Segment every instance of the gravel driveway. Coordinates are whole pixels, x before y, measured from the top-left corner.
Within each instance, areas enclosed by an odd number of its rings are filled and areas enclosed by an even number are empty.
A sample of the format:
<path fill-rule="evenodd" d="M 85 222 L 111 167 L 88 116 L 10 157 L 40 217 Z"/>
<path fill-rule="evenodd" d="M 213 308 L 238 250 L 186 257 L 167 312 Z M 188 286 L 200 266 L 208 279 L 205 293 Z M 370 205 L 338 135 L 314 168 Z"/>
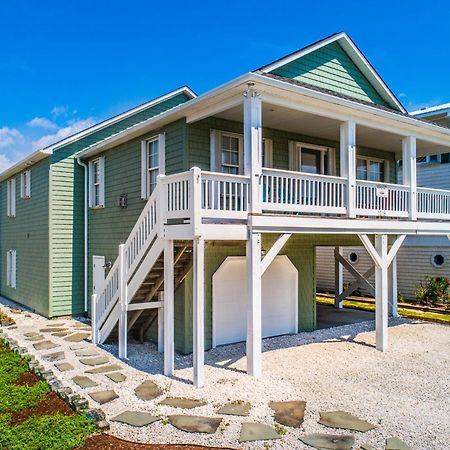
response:
<path fill-rule="evenodd" d="M 373 431 L 354 434 L 357 444 L 369 443 L 378 448 L 384 448 L 386 437 L 397 436 L 415 449 L 447 450 L 450 439 L 450 326 L 397 319 L 390 322 L 388 351 L 384 354 L 375 350 L 374 322 L 369 322 L 264 340 L 263 377 L 258 381 L 245 374 L 245 348 L 243 344 L 231 345 L 206 352 L 206 386 L 200 390 L 192 387 L 192 360 L 190 356 L 176 356 L 176 370 L 174 380 L 162 376 L 162 357 L 151 344 L 130 343 L 128 365 L 114 359 L 118 348 L 114 345 L 105 345 L 100 352 L 109 357 L 112 363 L 120 363 L 127 379 L 118 385 L 101 373 L 90 376 L 105 389 L 115 389 L 119 398 L 101 406 L 109 419 L 125 410 L 146 411 L 156 415 L 165 415 L 185 413 L 206 416 L 216 416 L 217 407 L 228 401 L 243 400 L 252 403 L 250 417 L 224 416 L 223 424 L 214 435 L 182 432 L 165 422 L 158 422 L 146 427 L 137 428 L 115 422 L 111 422 L 111 433 L 118 437 L 139 442 L 170 443 L 190 443 L 250 449 L 309 449 L 297 438 L 306 433 L 326 433 L 347 434 L 345 430 L 333 430 L 318 424 L 319 411 L 344 410 L 379 426 Z M 241 423 L 248 421 L 274 425 L 268 401 L 305 400 L 307 404 L 305 419 L 302 429 L 288 429 L 282 439 L 269 442 L 267 448 L 262 441 L 243 445 L 238 442 Z M 158 401 L 144 401 L 136 398 L 134 390 L 138 384 L 149 379 L 155 381 L 171 396 L 187 397 L 205 400 L 208 404 L 189 412 L 168 406 L 157 405 Z M 29 318 L 17 317 L 18 329 L 7 330 L 7 334 L 32 350 L 31 343 L 22 338 L 23 333 L 50 321 L 31 313 Z M 82 375 L 87 368 L 76 364 L 76 358 L 71 358 L 75 370 L 60 373 L 59 378 L 76 390 L 77 386 L 70 381 L 76 375 Z M 71 345 L 60 340 L 59 347 L 69 353 Z M 58 319 L 58 323 L 76 323 L 71 319 Z M 83 395 L 96 389 L 84 389 Z M 84 347 L 93 345 L 83 342 Z"/>

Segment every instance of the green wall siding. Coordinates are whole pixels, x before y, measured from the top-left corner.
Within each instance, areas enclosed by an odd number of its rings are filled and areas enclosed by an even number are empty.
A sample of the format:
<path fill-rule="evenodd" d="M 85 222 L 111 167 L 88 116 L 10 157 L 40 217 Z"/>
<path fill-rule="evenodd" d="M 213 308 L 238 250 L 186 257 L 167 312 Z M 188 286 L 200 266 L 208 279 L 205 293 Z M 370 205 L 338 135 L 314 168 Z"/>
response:
<path fill-rule="evenodd" d="M 289 78 L 323 88 L 361 100 L 384 106 L 388 106 L 386 103 L 340 45 L 339 43 L 334 42 L 315 51 L 273 70 L 271 73 L 284 77 Z"/>
<path fill-rule="evenodd" d="M 140 112 L 102 129 L 54 152 L 51 158 L 50 183 L 50 247 L 51 251 L 50 264 L 50 291 L 51 295 L 50 310 L 51 315 L 79 314 L 83 312 L 84 298 L 84 229 L 83 225 L 84 203 L 84 170 L 76 163 L 76 155 L 80 152 L 101 141 L 134 125 L 157 115 L 189 100 L 189 97 L 181 93 L 161 103 Z M 127 193 L 128 178 L 138 180 L 140 176 L 140 165 L 136 172 L 132 161 L 124 161 L 125 167 L 123 174 L 125 178 L 116 185 L 123 193 Z M 142 207 L 142 200 L 136 208 L 134 199 L 135 187 L 131 182 L 129 217 L 136 218 Z M 110 206 L 116 201 L 117 191 L 111 190 L 109 200 Z M 178 166 L 176 160 L 178 152 L 173 158 L 175 170 Z M 173 140 L 173 135 L 169 134 L 168 139 Z M 177 144 L 169 144 L 169 149 Z M 172 125 L 173 129 L 177 129 L 176 125 Z M 130 169 L 127 173 L 126 166 Z"/>
<path fill-rule="evenodd" d="M 31 198 L 27 199 L 20 198 L 20 173 L 15 176 L 16 184 L 16 218 L 11 218 L 6 216 L 7 194 L 6 181 L 1 183 L 0 251 L 1 259 L 1 295 L 25 305 L 41 314 L 49 315 L 49 280 L 48 273 L 49 267 L 48 224 L 48 209 L 49 187 L 48 182 L 49 160 L 45 159 L 31 166 Z M 17 253 L 17 262 L 16 289 L 7 287 L 6 264 L 6 252 L 14 248 Z"/>

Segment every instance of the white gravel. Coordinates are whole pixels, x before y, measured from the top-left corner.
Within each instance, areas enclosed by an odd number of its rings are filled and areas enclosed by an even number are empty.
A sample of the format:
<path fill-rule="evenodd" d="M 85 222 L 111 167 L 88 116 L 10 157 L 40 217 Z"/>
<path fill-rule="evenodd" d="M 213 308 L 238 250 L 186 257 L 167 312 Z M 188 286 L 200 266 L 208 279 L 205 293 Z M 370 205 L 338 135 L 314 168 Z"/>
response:
<path fill-rule="evenodd" d="M 116 360 L 117 345 L 105 345 L 98 353 L 110 356 L 111 362 L 122 364 L 127 380 L 117 385 L 102 374 L 88 375 L 102 386 L 89 389 L 81 389 L 70 381 L 75 375 L 80 375 L 90 368 L 80 364 L 72 349 L 93 345 L 85 342 L 76 345 L 53 336 L 48 337 L 61 347 L 36 353 L 31 342 L 25 340 L 23 333 L 38 330 L 50 322 L 45 318 L 30 314 L 10 314 L 17 321 L 18 329 L 5 329 L 5 333 L 36 354 L 45 366 L 53 369 L 60 380 L 89 399 L 92 406 L 98 406 L 86 393 L 106 389 L 114 389 L 121 397 L 101 406 L 109 419 L 125 410 L 145 411 L 162 416 L 181 413 L 214 416 L 218 406 L 230 400 L 245 400 L 252 404 L 251 415 L 245 419 L 226 415 L 216 435 L 185 433 L 162 421 L 147 427 L 137 428 L 112 422 L 110 432 L 118 437 L 139 442 L 166 443 L 190 443 L 249 449 L 310 449 L 297 439 L 301 435 L 314 432 L 346 434 L 345 430 L 332 430 L 318 424 L 319 410 L 344 410 L 380 426 L 374 430 L 364 433 L 354 433 L 356 444 L 370 443 L 377 448 L 384 448 L 386 438 L 395 436 L 403 440 L 414 449 L 441 450 L 450 448 L 450 326 L 400 319 L 390 321 L 388 352 L 382 353 L 375 350 L 374 322 L 367 322 L 290 336 L 264 340 L 263 377 L 257 380 L 245 374 L 245 346 L 240 344 L 217 348 L 206 353 L 206 387 L 197 390 L 192 384 L 192 356 L 176 356 L 175 378 L 170 379 L 162 375 L 162 356 L 152 344 L 129 343 L 129 356 L 128 365 Z M 306 400 L 307 408 L 303 429 L 288 429 L 282 439 L 265 443 L 261 442 L 242 445 L 238 441 L 241 422 L 246 421 L 274 424 L 268 404 L 270 400 Z M 182 396 L 206 400 L 209 404 L 189 411 L 157 405 L 157 401 L 140 401 L 134 394 L 134 390 L 143 380 L 153 379 L 171 396 Z M 40 359 L 41 355 L 66 350 L 66 360 L 75 366 L 75 370 L 59 374 L 52 364 Z M 72 327 L 79 322 L 72 319 L 59 319 L 52 322 L 65 324 Z M 9 314 L 11 303 L 0 298 L 0 306 Z"/>

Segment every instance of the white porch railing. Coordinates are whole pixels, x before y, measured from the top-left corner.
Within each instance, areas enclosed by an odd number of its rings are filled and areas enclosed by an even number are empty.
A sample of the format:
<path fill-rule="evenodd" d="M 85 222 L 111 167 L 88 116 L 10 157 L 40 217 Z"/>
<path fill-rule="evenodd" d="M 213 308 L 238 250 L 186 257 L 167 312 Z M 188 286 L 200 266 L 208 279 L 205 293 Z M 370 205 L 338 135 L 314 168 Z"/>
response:
<path fill-rule="evenodd" d="M 428 219 L 437 218 L 446 220 L 450 220 L 450 191 L 419 187 L 417 190 L 417 217 Z"/>
<path fill-rule="evenodd" d="M 297 172 L 271 169 L 263 169 L 261 184 L 262 210 L 282 212 L 296 212 L 342 214 L 346 214 L 346 203 L 347 191 L 346 180 L 340 177 L 321 175 L 317 175 Z"/>
<path fill-rule="evenodd" d="M 408 217 L 409 213 L 409 187 L 401 185 L 386 183 L 379 183 L 370 181 L 356 180 L 356 214 L 360 216 L 373 216 L 399 218 Z"/>

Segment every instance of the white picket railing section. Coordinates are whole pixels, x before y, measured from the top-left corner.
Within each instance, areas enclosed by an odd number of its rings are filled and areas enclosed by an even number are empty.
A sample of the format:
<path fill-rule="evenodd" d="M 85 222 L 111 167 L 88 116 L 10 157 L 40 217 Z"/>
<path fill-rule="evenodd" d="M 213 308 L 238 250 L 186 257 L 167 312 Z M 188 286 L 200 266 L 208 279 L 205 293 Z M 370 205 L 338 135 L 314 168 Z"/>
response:
<path fill-rule="evenodd" d="M 446 220 L 450 219 L 450 191 L 427 188 L 417 188 L 417 218 L 437 218 Z"/>
<path fill-rule="evenodd" d="M 202 217 L 209 218 L 219 217 L 234 218 L 246 218 L 248 209 L 249 199 L 249 185 L 250 181 L 249 177 L 242 176 L 208 172 L 202 172 L 201 185 L 202 201 L 201 199 Z"/>
<path fill-rule="evenodd" d="M 346 182 L 345 178 L 323 175 L 319 175 L 272 169 L 263 169 L 261 184 L 262 209 L 270 211 L 295 212 L 318 213 L 343 214 L 346 212 Z"/>
<path fill-rule="evenodd" d="M 409 211 L 409 187 L 395 184 L 372 182 L 370 181 L 356 180 L 356 215 L 369 216 L 392 217 L 399 218 L 408 217 Z"/>
<path fill-rule="evenodd" d="M 162 202 L 165 206 L 164 219 L 184 219 L 190 217 L 191 213 L 192 203 L 191 199 L 192 171 L 166 176 L 160 178 L 160 184 L 162 192 L 161 197 Z"/>

